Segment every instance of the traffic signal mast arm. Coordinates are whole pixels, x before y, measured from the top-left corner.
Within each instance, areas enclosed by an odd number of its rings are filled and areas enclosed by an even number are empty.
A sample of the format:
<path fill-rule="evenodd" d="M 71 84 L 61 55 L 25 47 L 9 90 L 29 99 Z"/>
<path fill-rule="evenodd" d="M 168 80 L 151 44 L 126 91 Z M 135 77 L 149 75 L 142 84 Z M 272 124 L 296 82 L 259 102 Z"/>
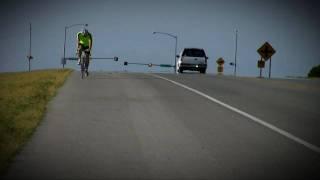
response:
<path fill-rule="evenodd" d="M 134 64 L 132 65 L 143 65 L 151 67 L 153 66 L 166 67 L 175 67 L 173 65 L 167 64 L 160 64 L 146 63 L 139 63 L 133 62 L 131 63 L 126 61 L 125 60 L 124 65 Z"/>

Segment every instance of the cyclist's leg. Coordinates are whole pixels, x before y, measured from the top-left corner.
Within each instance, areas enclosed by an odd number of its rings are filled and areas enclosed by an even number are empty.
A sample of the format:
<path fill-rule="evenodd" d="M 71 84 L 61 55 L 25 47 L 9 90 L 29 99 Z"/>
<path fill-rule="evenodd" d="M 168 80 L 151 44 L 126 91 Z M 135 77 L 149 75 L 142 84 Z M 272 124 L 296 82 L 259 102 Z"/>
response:
<path fill-rule="evenodd" d="M 80 65 L 80 62 L 82 54 L 83 49 L 82 45 L 79 45 L 78 49 L 77 50 L 78 54 L 77 52 L 78 58 L 78 65 Z"/>
<path fill-rule="evenodd" d="M 90 59 L 90 53 L 89 51 L 86 55 L 85 67 L 87 75 L 88 76 L 89 75 L 88 70 Z M 88 49 L 89 48 L 85 49 L 88 50 Z"/>
<path fill-rule="evenodd" d="M 91 53 L 89 49 L 88 55 L 87 58 L 88 56 L 87 65 L 86 63 L 87 70 L 89 66 Z"/>

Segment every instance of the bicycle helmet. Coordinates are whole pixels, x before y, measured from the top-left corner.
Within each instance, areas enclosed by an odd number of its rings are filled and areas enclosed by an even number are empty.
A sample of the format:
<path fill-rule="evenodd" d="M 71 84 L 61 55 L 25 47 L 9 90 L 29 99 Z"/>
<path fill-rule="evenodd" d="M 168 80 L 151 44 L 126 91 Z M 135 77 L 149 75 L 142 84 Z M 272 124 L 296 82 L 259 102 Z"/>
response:
<path fill-rule="evenodd" d="M 83 28 L 82 31 L 83 34 L 88 34 L 88 30 L 85 28 Z"/>

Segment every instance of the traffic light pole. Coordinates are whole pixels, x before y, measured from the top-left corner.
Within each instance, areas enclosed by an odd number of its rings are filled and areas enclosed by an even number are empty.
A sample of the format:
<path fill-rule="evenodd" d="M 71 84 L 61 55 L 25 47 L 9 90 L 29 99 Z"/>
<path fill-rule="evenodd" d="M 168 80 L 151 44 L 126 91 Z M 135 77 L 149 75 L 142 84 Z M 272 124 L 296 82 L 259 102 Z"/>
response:
<path fill-rule="evenodd" d="M 236 30 L 235 39 L 235 53 L 234 68 L 234 76 L 236 76 L 237 68 L 237 51 L 238 37 L 238 30 Z"/>
<path fill-rule="evenodd" d="M 66 41 L 67 29 L 72 28 L 70 27 L 81 26 L 88 26 L 88 24 L 72 24 L 74 25 L 65 26 L 64 39 L 64 45 L 63 54 L 63 58 L 62 62 L 63 68 L 64 68 L 66 61 L 66 56 L 65 58 L 66 50 Z"/>
<path fill-rule="evenodd" d="M 32 34 L 32 27 L 30 22 L 30 34 L 29 47 L 29 59 L 28 57 L 29 61 L 29 73 L 31 70 L 31 47 L 32 43 L 31 45 L 32 36 L 31 38 Z"/>
<path fill-rule="evenodd" d="M 132 63 L 125 61 L 124 64 L 126 66 L 131 64 L 132 65 L 142 65 L 151 67 L 154 66 L 162 67 L 166 67 L 170 68 L 171 67 L 175 67 L 173 65 L 167 64 L 158 64 L 148 63 L 144 63 L 130 62 Z"/>
<path fill-rule="evenodd" d="M 66 60 L 65 58 L 66 44 L 66 36 L 67 26 L 65 27 L 64 40 L 64 44 L 63 55 L 63 59 L 62 63 L 63 67 L 64 68 Z"/>
<path fill-rule="evenodd" d="M 117 61 L 120 59 L 116 56 L 114 57 L 91 57 L 88 59 L 93 60 L 112 60 Z M 66 57 L 64 58 L 66 63 L 67 60 L 76 61 L 78 60 L 78 57 Z"/>
<path fill-rule="evenodd" d="M 161 32 L 153 32 L 153 34 L 161 34 L 169 36 L 175 39 L 175 51 L 174 60 L 174 64 L 173 69 L 174 67 L 174 73 L 178 73 L 176 71 L 176 63 L 177 49 L 178 40 L 178 36 L 170 34 L 171 33 Z"/>
<path fill-rule="evenodd" d="M 30 32 L 29 36 L 30 40 L 29 38 L 29 55 L 27 56 L 28 60 L 28 70 L 30 73 L 31 69 L 31 61 L 33 58 L 31 54 L 31 50 L 32 42 L 31 43 L 32 39 L 32 26 L 30 22 L 29 30 L 30 30 L 29 34 Z"/>
<path fill-rule="evenodd" d="M 176 58 L 177 54 L 177 46 L 178 38 L 179 37 L 175 36 L 175 57 L 174 55 L 175 59 L 174 63 L 175 63 L 173 67 L 174 69 L 174 73 L 177 73 L 176 67 L 176 63 L 177 59 L 176 60 L 177 56 Z"/>

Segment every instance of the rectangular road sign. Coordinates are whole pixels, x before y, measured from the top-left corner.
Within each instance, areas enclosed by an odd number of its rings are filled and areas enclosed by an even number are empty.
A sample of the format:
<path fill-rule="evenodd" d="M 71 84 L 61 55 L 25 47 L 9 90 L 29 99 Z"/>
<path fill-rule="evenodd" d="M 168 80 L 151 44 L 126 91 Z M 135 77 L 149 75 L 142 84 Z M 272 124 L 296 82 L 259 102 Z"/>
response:
<path fill-rule="evenodd" d="M 258 63 L 258 68 L 264 68 L 265 66 L 265 61 L 261 60 L 259 60 Z"/>

